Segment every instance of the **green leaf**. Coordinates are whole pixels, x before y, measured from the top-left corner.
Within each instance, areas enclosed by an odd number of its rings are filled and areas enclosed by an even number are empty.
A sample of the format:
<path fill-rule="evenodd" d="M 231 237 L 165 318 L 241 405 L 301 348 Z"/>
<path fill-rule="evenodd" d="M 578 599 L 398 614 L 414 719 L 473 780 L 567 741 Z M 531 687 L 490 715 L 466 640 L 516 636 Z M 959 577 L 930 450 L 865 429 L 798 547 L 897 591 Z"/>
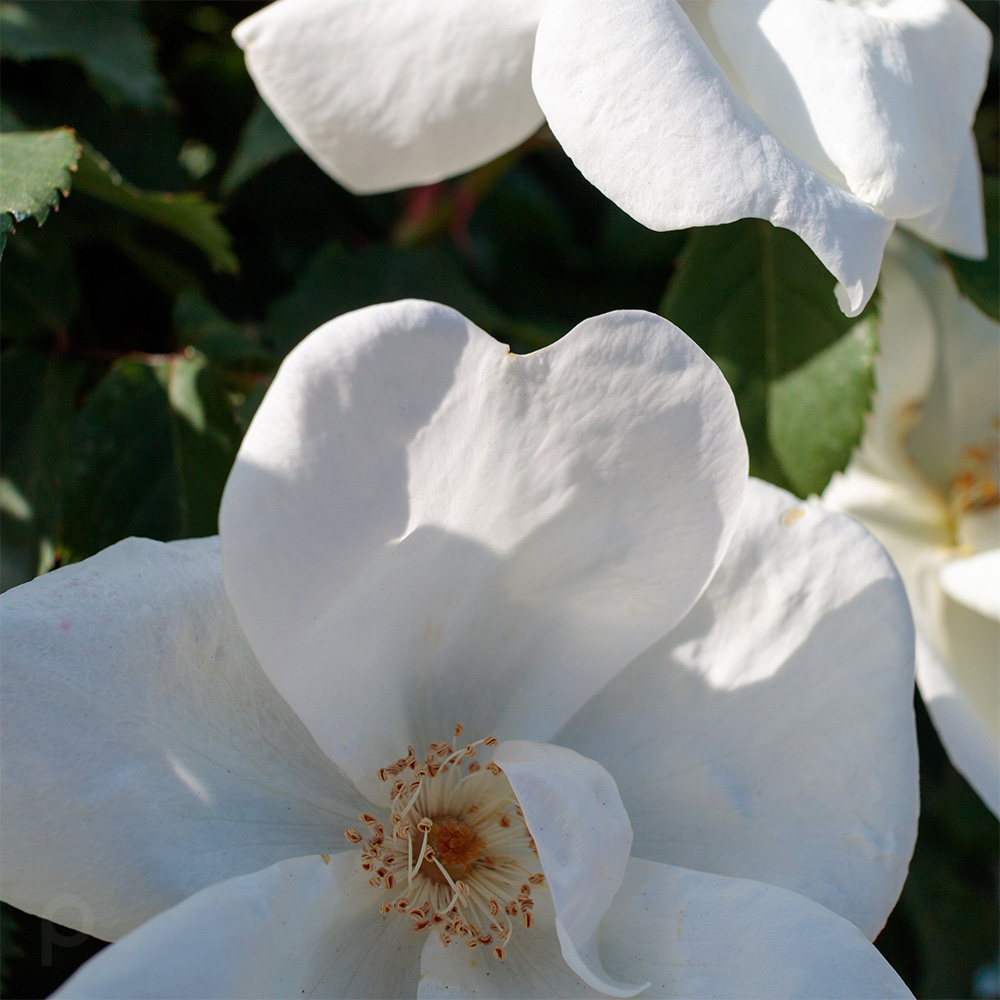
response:
<path fill-rule="evenodd" d="M 0 530 L 3 540 L 4 558 L 0 563 L 0 586 L 5 587 L 21 581 L 7 577 L 13 566 L 7 556 L 10 551 L 17 549 L 26 557 L 18 575 L 31 576 L 51 568 L 59 534 L 61 503 L 61 459 L 67 434 L 75 412 L 77 398 L 87 373 L 86 363 L 16 347 L 5 352 L 0 361 L 0 420 L 4 428 L 0 440 Z"/>
<path fill-rule="evenodd" d="M 239 443 L 240 431 L 214 369 L 205 357 L 190 351 L 191 356 L 119 361 L 92 393 L 75 419 L 69 444 L 63 542 L 72 558 L 81 559 L 124 537 L 135 534 L 162 540 L 211 534 L 217 530 L 217 515 L 223 487 Z"/>
<path fill-rule="evenodd" d="M 174 311 L 174 327 L 180 344 L 195 347 L 229 373 L 273 373 L 280 360 L 261 346 L 254 328 L 238 324 L 228 319 L 212 304 L 196 292 L 184 292 L 176 300 Z"/>
<path fill-rule="evenodd" d="M 868 318 L 858 323 L 852 331 L 797 369 L 769 384 L 767 409 L 768 433 L 773 450 L 798 494 L 822 493 L 834 472 L 844 468 L 861 437 L 873 390 L 873 364 L 878 342 L 874 319 Z"/>
<path fill-rule="evenodd" d="M 851 398 L 852 415 L 838 415 L 837 430 L 815 429 L 816 439 L 809 445 L 791 446 L 795 430 L 784 431 L 769 412 L 776 399 L 783 410 L 780 420 L 793 419 L 800 426 L 801 418 L 789 412 L 793 401 L 804 402 L 792 379 L 774 395 L 772 385 L 786 378 L 839 341 L 857 321 L 843 316 L 834 296 L 835 279 L 795 234 L 751 218 L 725 226 L 693 230 L 680 258 L 680 267 L 662 303 L 661 312 L 697 341 L 721 368 L 734 390 L 750 451 L 752 473 L 792 489 L 796 483 L 816 483 L 847 440 L 845 425 L 855 426 L 867 409 L 871 387 Z M 823 378 L 831 373 L 824 365 L 838 366 L 830 359 L 803 378 Z M 776 446 L 773 434 L 778 433 L 780 446 Z"/>
<path fill-rule="evenodd" d="M 235 274 L 240 267 L 231 247 L 231 236 L 219 220 L 220 207 L 208 202 L 199 193 L 164 193 L 143 191 L 126 182 L 108 162 L 94 150 L 85 148 L 80 159 L 76 182 L 77 190 L 169 229 L 198 247 L 206 254 L 215 270 Z"/>
<path fill-rule="evenodd" d="M 181 515 L 181 530 L 185 536 L 197 537 L 216 533 L 218 529 L 218 513 L 224 487 L 241 441 L 241 434 L 231 407 L 223 391 L 216 369 L 205 356 L 189 351 L 187 356 L 157 365 L 157 376 L 168 396 L 174 440 L 174 457 L 179 485 L 178 504 Z"/>
<path fill-rule="evenodd" d="M 978 261 L 948 253 L 945 256 L 960 290 L 984 312 L 995 320 L 1000 321 L 1000 182 L 997 177 L 984 177 L 984 193 L 988 254 L 986 260 Z"/>
<path fill-rule="evenodd" d="M 157 69 L 151 40 L 145 28 L 139 3 L 134 0 L 67 0 L 35 2 L 28 0 L 0 3 L 0 54 L 22 62 L 39 59 L 68 58 L 79 62 L 92 82 L 108 100 L 117 103 L 125 102 L 143 108 L 165 107 L 168 103 L 167 93 Z"/>
<path fill-rule="evenodd" d="M 51 209 L 57 206 L 60 194 L 67 195 L 72 184 L 72 172 L 76 170 L 81 153 L 81 147 L 73 131 L 67 127 L 48 131 L 8 133 L 0 134 L 0 212 L 7 213 L 3 230 L 4 235 L 13 231 L 13 224 L 32 216 L 42 225 Z"/>
<path fill-rule="evenodd" d="M 230 194 L 258 171 L 299 148 L 297 144 L 262 100 L 256 107 L 243 127 L 235 154 L 220 184 L 222 194 Z"/>
<path fill-rule="evenodd" d="M 410 249 L 375 247 L 362 253 L 349 253 L 337 244 L 328 244 L 313 257 L 300 281 L 290 293 L 276 302 L 264 325 L 263 340 L 281 354 L 286 353 L 315 328 L 342 313 L 376 303 L 405 298 L 423 298 L 451 306 L 500 339 L 531 342 L 539 333 L 526 324 L 513 323 L 472 286 L 455 258 L 440 248 Z"/>
<path fill-rule="evenodd" d="M 79 302 L 79 287 L 70 244 L 65 227 L 51 225 L 40 228 L 23 226 L 3 257 L 2 297 L 4 338 L 21 343 L 56 336 L 67 336 L 71 320 Z"/>

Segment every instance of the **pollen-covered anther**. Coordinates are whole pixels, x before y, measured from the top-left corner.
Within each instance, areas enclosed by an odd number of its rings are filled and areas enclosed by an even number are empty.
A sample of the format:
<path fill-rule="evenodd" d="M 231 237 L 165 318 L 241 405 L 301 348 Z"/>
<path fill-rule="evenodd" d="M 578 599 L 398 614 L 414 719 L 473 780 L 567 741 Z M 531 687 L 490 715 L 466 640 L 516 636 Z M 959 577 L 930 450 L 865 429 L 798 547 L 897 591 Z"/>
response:
<path fill-rule="evenodd" d="M 960 453 L 958 471 L 951 483 L 951 496 L 953 504 L 959 514 L 987 509 L 1000 505 L 1000 488 L 997 483 L 1000 478 L 1000 437 L 994 434 L 982 444 L 965 447 Z"/>
<path fill-rule="evenodd" d="M 353 827 L 344 832 L 350 843 L 361 845 L 361 864 L 372 887 L 383 892 L 404 891 L 393 898 L 379 900 L 380 914 L 408 914 L 418 934 L 436 927 L 443 946 L 462 941 L 467 948 L 489 947 L 497 958 L 503 959 L 517 923 L 529 930 L 533 925 L 531 887 L 545 884 L 542 875 L 531 874 L 536 865 L 533 843 L 507 778 L 498 764 L 477 760 L 481 747 L 496 748 L 499 742 L 492 736 L 473 742 L 458 743 L 464 727 L 457 725 L 452 742 L 433 740 L 421 760 L 410 746 L 406 755 L 376 772 L 380 781 L 391 786 L 388 797 L 392 807 L 387 825 L 368 812 L 359 815 L 360 822 L 370 830 L 367 840 Z"/>

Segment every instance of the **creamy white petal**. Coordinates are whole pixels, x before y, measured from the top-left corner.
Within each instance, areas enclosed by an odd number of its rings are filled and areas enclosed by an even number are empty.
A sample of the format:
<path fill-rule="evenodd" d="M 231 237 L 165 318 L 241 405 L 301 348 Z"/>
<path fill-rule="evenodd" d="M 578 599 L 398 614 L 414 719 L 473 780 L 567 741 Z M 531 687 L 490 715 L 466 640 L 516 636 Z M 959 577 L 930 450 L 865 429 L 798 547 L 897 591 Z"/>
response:
<path fill-rule="evenodd" d="M 700 593 L 725 550 L 745 488 L 746 452 L 732 396 L 719 371 L 677 327 L 647 313 L 620 312 L 586 321 L 551 348 L 517 357 L 447 307 L 408 300 L 341 316 L 306 339 L 285 361 L 249 430 L 225 491 L 220 519 L 226 589 L 265 670 L 329 755 L 375 796 L 377 768 L 463 722 L 469 737 L 546 738 L 630 659 L 679 619 Z"/>
<path fill-rule="evenodd" d="M 634 997 L 647 986 L 607 974 L 597 950 L 596 932 L 607 909 L 622 883 L 632 841 L 631 825 L 612 777 L 599 764 L 563 747 L 518 741 L 502 742 L 494 754 L 494 762 L 502 768 L 511 785 L 537 849 L 539 860 L 555 907 L 556 929 L 566 964 L 591 987 L 615 997 Z"/>
<path fill-rule="evenodd" d="M 894 244 L 892 254 L 924 288 L 936 329 L 936 366 L 934 378 L 922 401 L 919 422 L 907 440 L 907 448 L 925 480 L 947 498 L 957 474 L 969 470 L 970 447 L 987 454 L 993 450 L 991 476 L 996 477 L 996 452 L 1000 418 L 1000 391 L 996 375 L 1000 368 L 1000 326 L 960 294 L 951 275 L 935 254 L 911 239 Z M 887 332 L 904 341 L 908 330 L 902 326 Z M 892 290 L 887 280 L 886 291 Z"/>
<path fill-rule="evenodd" d="M 888 243 L 879 284 L 879 353 L 875 363 L 876 388 L 860 452 L 867 464 L 884 476 L 912 486 L 918 490 L 926 489 L 907 449 L 908 438 L 919 419 L 923 401 L 934 379 L 937 356 L 937 327 L 926 289 L 906 263 L 913 242 L 895 234 Z"/>
<path fill-rule="evenodd" d="M 502 962 L 483 949 L 472 950 L 454 945 L 444 948 L 437 938 L 431 938 L 424 947 L 421 958 L 420 979 L 416 996 L 421 1000 L 444 1000 L 451 997 L 504 1000 L 519 998 L 523 1000 L 577 1000 L 606 997 L 606 993 L 592 989 L 570 969 L 563 957 L 555 926 L 555 916 L 551 898 L 545 889 L 534 891 L 533 928 L 527 930 L 518 926 L 506 949 L 507 956 Z"/>
<path fill-rule="evenodd" d="M 942 565 L 939 576 L 942 587 L 951 598 L 984 616 L 1000 622 L 1000 549 L 991 549 L 971 556 L 949 560 Z"/>
<path fill-rule="evenodd" d="M 870 462 L 863 448 L 852 460 L 845 472 L 836 474 L 823 494 L 823 503 L 830 509 L 846 513 L 859 521 L 888 549 L 909 590 L 915 581 L 935 577 L 944 552 L 950 547 L 946 505 L 939 496 L 927 488 L 901 482 L 886 476 Z M 926 585 L 921 582 L 917 588 L 918 593 Z"/>
<path fill-rule="evenodd" d="M 217 538 L 164 544 L 131 538 L 84 562 L 61 569 L 2 595 L 2 781 L 3 898 L 24 909 L 112 940 L 204 886 L 306 851 L 337 851 L 347 846 L 342 833 L 363 801 L 324 755 L 260 670 L 222 591 Z"/>
<path fill-rule="evenodd" d="M 534 37 L 542 0 L 492 0 L 488 5 L 469 0 L 380 0 L 376 4 L 354 0 L 278 0 L 238 25 L 233 36 L 245 51 L 247 67 L 264 99 L 300 145 L 333 177 L 357 193 L 381 191 L 437 181 L 488 161 L 525 140 L 544 120 L 531 91 L 530 74 Z"/>
<path fill-rule="evenodd" d="M 856 522 L 752 479 L 739 527 L 724 561 L 698 604 L 672 633 L 637 659 L 585 707 L 553 740 L 600 761 L 614 775 L 635 831 L 634 856 L 780 885 L 813 898 L 851 921 L 874 938 L 898 898 L 917 833 L 917 756 L 912 705 L 914 635 L 904 589 L 883 550 Z"/>
<path fill-rule="evenodd" d="M 663 998 L 766 998 L 780 1000 L 831 998 L 884 1000 L 912 996 L 896 973 L 854 925 L 806 897 L 771 885 L 680 868 L 632 858 L 623 885 L 602 925 L 602 952 L 609 967 L 643 977 L 653 983 L 642 997 Z"/>
<path fill-rule="evenodd" d="M 993 554 L 1000 545 L 1000 508 L 996 503 L 1000 416 L 996 374 L 1000 366 L 1000 327 L 958 293 L 955 283 L 939 259 L 913 240 L 900 237 L 891 241 L 884 267 L 881 338 L 883 352 L 876 369 L 878 387 L 873 414 L 864 439 L 844 475 L 836 475 L 824 494 L 825 502 L 858 518 L 881 540 L 899 568 L 911 602 L 919 636 L 916 679 L 950 757 L 995 812 L 1000 804 L 1000 672 L 998 668 L 1000 585 Z"/>
<path fill-rule="evenodd" d="M 955 747 L 954 764 L 977 789 L 985 785 L 984 800 L 994 808 L 998 797 L 993 779 L 1000 764 L 1000 623 L 951 598 L 941 586 L 940 574 L 933 571 L 941 565 L 942 558 L 939 554 L 938 562 L 907 584 L 922 640 L 918 655 L 918 680 L 922 695 L 932 710 L 942 741 L 950 752 Z M 984 756 L 990 761 L 984 771 L 976 762 Z M 936 662 L 921 667 L 921 657 Z M 945 664 L 947 669 L 947 681 L 942 676 Z"/>
<path fill-rule="evenodd" d="M 948 199 L 924 216 L 901 220 L 901 225 L 934 244 L 954 253 L 976 259 L 984 259 L 987 254 L 987 247 L 982 179 L 975 136 L 970 130 L 967 138 L 964 152 L 959 164 L 953 189 Z"/>
<path fill-rule="evenodd" d="M 652 229 L 663 230 L 724 223 L 753 216 L 796 232 L 846 288 L 852 315 L 860 311 L 875 287 L 882 251 L 893 225 L 787 148 L 736 92 L 692 25 L 673 0 L 625 0 L 611 5 L 602 0 L 549 0 L 538 28 L 533 76 L 534 91 L 555 135 L 586 177 L 629 214 Z"/>
<path fill-rule="evenodd" d="M 996 657 L 1000 646 L 1000 624 L 948 596 L 942 585 L 941 570 L 954 552 L 947 509 L 942 500 L 930 491 L 915 489 L 873 473 L 861 455 L 856 457 L 847 471 L 834 479 L 824 494 L 824 502 L 859 519 L 887 547 L 904 581 L 918 629 L 917 682 L 942 740 L 954 764 L 995 812 L 999 801 L 997 786 L 1000 764 L 1000 674 Z"/>
<path fill-rule="evenodd" d="M 967 780 L 994 814 L 1000 816 L 1000 744 L 995 729 L 991 730 L 990 721 L 996 722 L 996 714 L 990 719 L 984 718 L 984 710 L 996 705 L 996 687 L 997 667 L 995 661 L 998 635 L 994 634 L 993 662 L 984 661 L 979 679 L 983 687 L 993 680 L 992 702 L 980 698 L 977 703 L 959 683 L 957 674 L 946 665 L 928 642 L 918 635 L 917 652 L 917 678 L 921 694 L 952 763 Z M 985 692 L 987 700 L 991 693 Z"/>
<path fill-rule="evenodd" d="M 74 1000 L 153 1000 L 252 998 L 297 998 L 412 997 L 416 990 L 421 939 L 413 932 L 408 921 L 378 915 L 377 894 L 368 884 L 355 850 L 325 860 L 318 856 L 291 859 L 257 872 L 212 885 L 143 925 L 90 960 L 53 995 Z"/>
<path fill-rule="evenodd" d="M 889 219 L 917 217 L 949 203 L 968 144 L 968 134 L 986 81 L 991 40 L 988 27 L 957 0 L 892 0 L 888 3 L 839 4 L 821 0 L 713 0 L 708 9 L 715 37 L 736 73 L 735 86 L 785 145 Z"/>

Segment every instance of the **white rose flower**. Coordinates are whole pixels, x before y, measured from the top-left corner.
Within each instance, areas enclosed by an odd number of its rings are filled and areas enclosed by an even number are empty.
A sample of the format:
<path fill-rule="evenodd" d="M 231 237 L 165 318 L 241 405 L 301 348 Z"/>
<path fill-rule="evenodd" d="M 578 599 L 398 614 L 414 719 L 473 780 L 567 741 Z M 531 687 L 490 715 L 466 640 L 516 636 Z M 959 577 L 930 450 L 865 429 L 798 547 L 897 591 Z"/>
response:
<path fill-rule="evenodd" d="M 844 474 L 836 476 L 823 495 L 829 506 L 854 515 L 880 539 L 894 559 L 907 586 L 917 626 L 917 681 L 936 728 L 953 762 L 995 814 L 1000 814 L 1000 423 L 1000 327 L 959 293 L 946 267 L 914 240 L 893 240 L 883 268 L 882 290 L 881 356 L 876 363 L 877 391 L 864 440 Z"/>
<path fill-rule="evenodd" d="M 695 0 L 682 5 L 670 0 L 278 0 L 240 24 L 234 32 L 260 93 L 299 143 L 331 175 L 354 192 L 374 192 L 433 182 L 489 161 L 529 137 L 545 120 L 585 176 L 635 219 L 655 230 L 685 229 L 756 216 L 798 233 L 845 288 L 845 311 L 857 315 L 875 287 L 885 240 L 897 219 L 948 249 L 971 256 L 985 256 L 979 164 L 970 127 L 987 78 L 991 32 L 958 0 Z"/>
<path fill-rule="evenodd" d="M 917 782 L 912 693 L 913 630 L 903 587 L 882 548 L 855 521 L 746 478 L 747 455 L 732 396 L 717 367 L 674 326 L 645 312 L 618 312 L 586 321 L 549 349 L 518 357 L 448 308 L 410 300 L 343 315 L 310 336 L 286 359 L 248 432 L 223 497 L 220 540 L 128 541 L 7 593 L 3 600 L 3 898 L 36 913 L 75 899 L 93 934 L 121 940 L 83 967 L 57 995 L 77 997 L 635 996 L 897 997 L 910 994 L 870 943 L 899 895 L 916 834 Z"/>

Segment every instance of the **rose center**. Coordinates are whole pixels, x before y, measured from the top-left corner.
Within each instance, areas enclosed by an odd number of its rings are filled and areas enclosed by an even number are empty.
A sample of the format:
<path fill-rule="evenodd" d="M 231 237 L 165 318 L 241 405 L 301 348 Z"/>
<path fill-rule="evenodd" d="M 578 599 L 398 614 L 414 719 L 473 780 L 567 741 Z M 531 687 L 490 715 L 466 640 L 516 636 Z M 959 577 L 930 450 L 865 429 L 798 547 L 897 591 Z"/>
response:
<path fill-rule="evenodd" d="M 479 836 L 469 824 L 452 818 L 448 818 L 434 823 L 428 841 L 434 856 L 444 869 L 444 872 L 430 860 L 423 861 L 418 872 L 430 879 L 447 883 L 448 878 L 455 879 L 470 875 L 476 862 L 480 861 L 486 848 L 486 841 Z"/>
<path fill-rule="evenodd" d="M 379 771 L 379 779 L 390 785 L 388 824 L 365 812 L 359 818 L 369 832 L 367 836 L 352 828 L 344 832 L 350 842 L 361 847 L 361 864 L 373 888 L 394 893 L 380 903 L 380 912 L 409 915 L 418 934 L 436 928 L 445 947 L 459 940 L 467 947 L 492 946 L 493 953 L 502 960 L 516 923 L 532 927 L 532 889 L 545 883 L 537 869 L 537 853 L 510 785 L 500 768 L 492 762 L 482 765 L 477 759 L 478 748 L 498 746 L 493 736 L 472 744 L 456 745 L 463 728 L 456 725 L 454 743 L 434 741 L 421 761 L 410 747 L 406 755 Z"/>

